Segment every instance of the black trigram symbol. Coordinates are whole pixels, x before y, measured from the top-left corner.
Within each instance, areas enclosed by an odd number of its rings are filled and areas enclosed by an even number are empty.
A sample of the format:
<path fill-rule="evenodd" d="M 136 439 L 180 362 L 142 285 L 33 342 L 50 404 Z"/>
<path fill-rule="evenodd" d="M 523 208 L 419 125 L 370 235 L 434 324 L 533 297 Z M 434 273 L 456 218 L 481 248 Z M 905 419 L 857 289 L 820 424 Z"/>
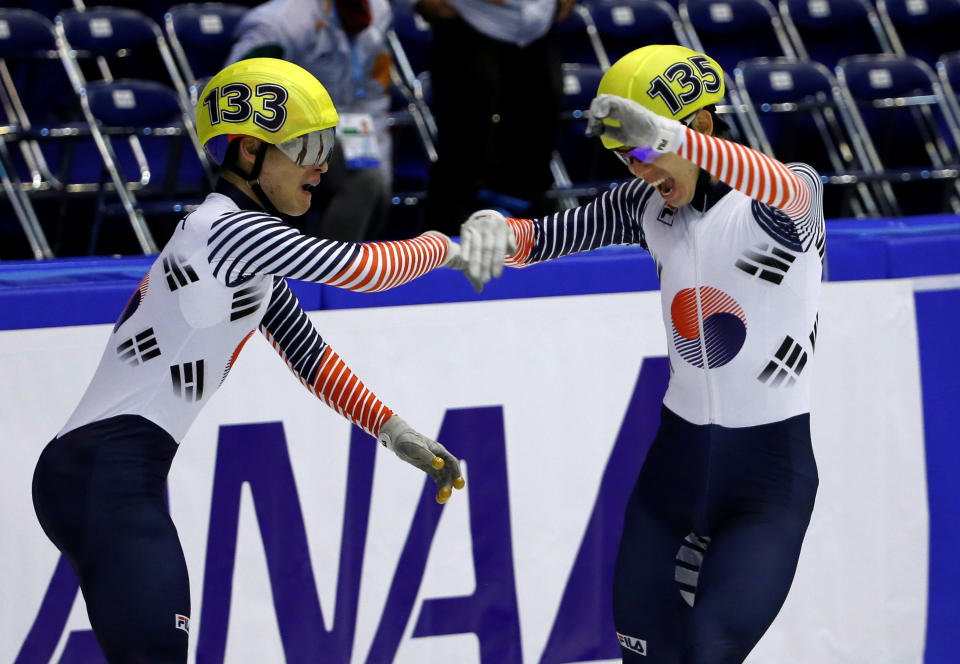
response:
<path fill-rule="evenodd" d="M 197 401 L 202 400 L 204 376 L 204 360 L 199 360 L 195 362 L 190 362 L 179 365 L 174 365 L 170 367 L 173 389 L 175 395 L 187 401 Z"/>
<path fill-rule="evenodd" d="M 761 243 L 751 250 L 746 250 L 736 262 L 736 267 L 745 272 L 779 286 L 797 256 L 779 248 L 765 243 Z"/>
<path fill-rule="evenodd" d="M 174 256 L 170 257 L 165 256 L 161 259 L 167 284 L 171 291 L 175 291 L 179 288 L 200 280 L 191 265 L 184 260 Z"/>
<path fill-rule="evenodd" d="M 234 292 L 233 297 L 230 320 L 235 321 L 253 313 L 259 308 L 270 283 L 266 282 L 257 285 L 240 289 Z"/>
<path fill-rule="evenodd" d="M 788 387 L 793 385 L 807 363 L 808 356 L 799 343 L 787 335 L 783 341 L 772 359 L 758 376 L 758 380 L 772 387 L 777 387 L 784 383 Z"/>
<path fill-rule="evenodd" d="M 135 366 L 161 355 L 161 351 L 158 344 L 153 328 L 149 328 L 124 341 L 117 346 L 117 353 L 121 360 L 133 366 Z"/>

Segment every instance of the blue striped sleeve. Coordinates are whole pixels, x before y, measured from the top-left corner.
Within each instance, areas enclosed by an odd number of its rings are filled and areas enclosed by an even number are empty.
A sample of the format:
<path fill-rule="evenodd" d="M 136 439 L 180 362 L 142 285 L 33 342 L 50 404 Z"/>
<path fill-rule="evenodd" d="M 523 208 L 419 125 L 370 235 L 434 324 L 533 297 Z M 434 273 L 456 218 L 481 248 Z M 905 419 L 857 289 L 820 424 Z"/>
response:
<path fill-rule="evenodd" d="M 640 179 L 634 179 L 605 192 L 587 205 L 563 211 L 544 218 L 533 220 L 532 246 L 526 263 L 549 260 L 561 256 L 615 244 L 637 244 L 646 247 L 641 221 L 643 211 L 653 191 L 652 187 Z"/>
<path fill-rule="evenodd" d="M 214 276 L 230 287 L 259 274 L 272 274 L 302 280 L 321 282 L 334 278 L 348 266 L 361 251 L 359 243 L 314 238 L 306 236 L 275 218 L 260 212 L 242 211 L 225 214 L 213 223 L 208 241 L 208 259 L 213 269 Z"/>

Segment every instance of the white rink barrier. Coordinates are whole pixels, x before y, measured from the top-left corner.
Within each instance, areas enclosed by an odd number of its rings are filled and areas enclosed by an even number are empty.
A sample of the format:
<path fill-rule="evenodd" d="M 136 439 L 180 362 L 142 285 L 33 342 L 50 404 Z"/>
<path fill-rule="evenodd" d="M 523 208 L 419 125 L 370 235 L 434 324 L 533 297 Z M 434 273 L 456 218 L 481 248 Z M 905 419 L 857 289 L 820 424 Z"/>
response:
<path fill-rule="evenodd" d="M 654 431 L 668 371 L 658 292 L 644 292 L 312 312 L 320 333 L 373 391 L 421 432 L 436 436 L 465 462 L 467 487 L 442 508 L 434 502 L 432 484 L 308 394 L 262 337 L 247 344 L 231 375 L 184 439 L 169 477 L 169 501 L 189 566 L 192 597 L 190 662 L 286 662 L 549 664 L 619 659 L 610 605 L 610 579 L 623 507 Z M 825 283 L 815 361 L 813 435 L 821 482 L 817 502 L 791 593 L 775 623 L 747 661 L 753 664 L 918 663 L 923 662 L 928 598 L 928 517 L 923 416 L 914 287 L 910 280 Z M 111 326 L 95 325 L 0 332 L 0 420 L 5 457 L 0 469 L 0 661 L 25 664 L 86 662 L 95 646 L 75 579 L 37 523 L 31 501 L 31 475 L 40 450 L 64 423 L 93 373 Z"/>

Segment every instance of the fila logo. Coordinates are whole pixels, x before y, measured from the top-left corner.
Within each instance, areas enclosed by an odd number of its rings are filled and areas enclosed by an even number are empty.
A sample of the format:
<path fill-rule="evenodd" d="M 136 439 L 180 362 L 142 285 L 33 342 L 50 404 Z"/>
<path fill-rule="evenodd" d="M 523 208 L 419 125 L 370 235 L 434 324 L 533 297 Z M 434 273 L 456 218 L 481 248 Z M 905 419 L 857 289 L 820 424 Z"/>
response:
<path fill-rule="evenodd" d="M 189 633 L 189 617 L 179 614 L 175 614 L 175 627 L 185 632 Z"/>
<path fill-rule="evenodd" d="M 618 632 L 617 636 L 621 647 L 626 650 L 643 656 L 647 656 L 647 648 L 645 640 L 625 635 Z"/>
<path fill-rule="evenodd" d="M 660 222 L 672 227 L 674 220 L 674 216 L 677 210 L 677 209 L 666 203 L 661 210 L 657 218 Z"/>

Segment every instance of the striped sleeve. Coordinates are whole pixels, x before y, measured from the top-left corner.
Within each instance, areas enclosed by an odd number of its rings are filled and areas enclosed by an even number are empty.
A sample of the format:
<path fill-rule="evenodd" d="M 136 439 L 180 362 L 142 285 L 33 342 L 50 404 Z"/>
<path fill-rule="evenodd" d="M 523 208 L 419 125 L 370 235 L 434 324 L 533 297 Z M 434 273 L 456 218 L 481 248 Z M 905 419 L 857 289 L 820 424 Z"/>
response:
<path fill-rule="evenodd" d="M 518 248 L 516 253 L 506 258 L 506 265 L 517 267 L 614 244 L 637 244 L 647 248 L 641 223 L 643 211 L 653 191 L 652 187 L 639 179 L 634 179 L 605 192 L 587 205 L 571 209 L 538 219 L 507 219 L 514 232 Z"/>
<path fill-rule="evenodd" d="M 688 128 L 686 139 L 677 154 L 693 163 L 754 200 L 754 216 L 763 229 L 775 239 L 796 249 L 805 251 L 812 245 L 817 245 L 822 239 L 824 231 L 823 210 L 823 185 L 817 172 L 805 164 L 787 164 L 740 144 L 698 132 Z"/>
<path fill-rule="evenodd" d="M 259 329 L 306 388 L 330 407 L 350 421 L 376 437 L 381 427 L 393 414 L 352 372 L 338 355 L 321 337 L 282 277 L 275 277 L 271 299 Z"/>
<path fill-rule="evenodd" d="M 686 139 L 678 154 L 711 173 L 730 186 L 751 198 L 779 209 L 795 220 L 807 213 L 811 206 L 811 193 L 806 183 L 797 176 L 782 162 L 740 144 L 704 134 L 688 128 L 686 132 Z"/>
<path fill-rule="evenodd" d="M 229 286 L 234 286 L 255 275 L 269 274 L 325 284 L 362 292 L 382 291 L 404 284 L 441 265 L 447 257 L 447 242 L 443 237 L 429 233 L 408 240 L 365 243 L 337 241 L 306 236 L 275 218 L 258 211 L 239 211 L 224 215 L 213 223 L 207 245 L 208 257 L 215 277 Z"/>

